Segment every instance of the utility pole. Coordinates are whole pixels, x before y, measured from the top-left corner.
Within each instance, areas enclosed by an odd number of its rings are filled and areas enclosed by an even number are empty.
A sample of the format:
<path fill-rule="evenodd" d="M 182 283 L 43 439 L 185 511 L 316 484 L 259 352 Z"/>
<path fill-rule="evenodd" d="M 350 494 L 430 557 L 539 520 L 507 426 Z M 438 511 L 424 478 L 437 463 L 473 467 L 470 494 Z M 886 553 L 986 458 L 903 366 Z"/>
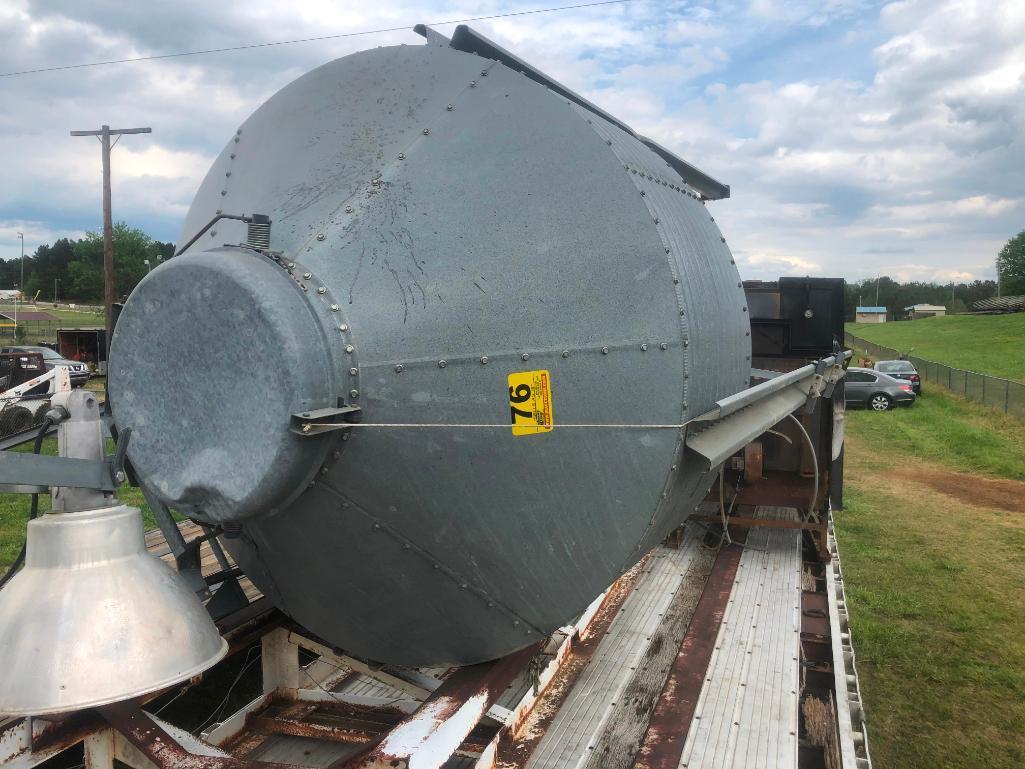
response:
<path fill-rule="evenodd" d="M 152 128 L 146 127 L 123 129 L 112 129 L 107 125 L 103 125 L 100 130 L 86 131 L 70 131 L 71 136 L 96 136 L 101 143 L 102 153 L 103 232 L 104 244 L 104 293 L 105 319 L 107 331 L 107 342 L 109 347 L 112 326 L 112 306 L 115 300 L 112 233 L 111 192 L 110 152 L 122 135 L 152 133 Z M 117 136 L 112 146 L 110 136 Z"/>
<path fill-rule="evenodd" d="M 20 260 L 20 275 L 19 292 L 24 292 L 24 235 L 21 231 L 17 233 L 20 240 L 21 251 Z M 18 296 L 16 293 L 15 300 L 15 316 L 14 320 L 15 324 L 15 335 L 17 331 L 18 313 Z"/>

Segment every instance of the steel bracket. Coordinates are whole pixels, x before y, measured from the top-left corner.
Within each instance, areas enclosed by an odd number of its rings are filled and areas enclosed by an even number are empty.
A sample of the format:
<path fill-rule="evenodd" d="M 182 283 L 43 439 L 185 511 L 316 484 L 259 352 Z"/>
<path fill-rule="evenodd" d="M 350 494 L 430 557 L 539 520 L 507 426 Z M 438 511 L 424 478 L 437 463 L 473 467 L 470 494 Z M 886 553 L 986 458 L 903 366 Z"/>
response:
<path fill-rule="evenodd" d="M 351 405 L 334 408 L 326 408 L 292 414 L 290 421 L 290 431 L 301 436 L 313 436 L 332 431 L 346 429 L 352 424 L 360 421 L 361 413 L 360 407 Z"/>

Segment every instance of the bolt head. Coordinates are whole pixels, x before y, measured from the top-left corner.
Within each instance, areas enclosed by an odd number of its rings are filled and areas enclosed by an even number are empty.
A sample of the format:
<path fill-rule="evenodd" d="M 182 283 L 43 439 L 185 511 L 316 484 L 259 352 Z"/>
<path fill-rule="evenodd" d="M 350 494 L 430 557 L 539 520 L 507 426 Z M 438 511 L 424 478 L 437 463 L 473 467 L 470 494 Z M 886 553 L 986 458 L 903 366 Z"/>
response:
<path fill-rule="evenodd" d="M 397 373 L 401 373 L 403 370 L 403 365 L 399 364 L 394 367 L 394 371 Z"/>
<path fill-rule="evenodd" d="M 470 81 L 469 86 L 469 87 L 473 88 L 477 85 L 476 81 Z"/>
<path fill-rule="evenodd" d="M 326 288 L 322 286 L 317 288 L 317 293 L 322 295 L 326 293 Z"/>
<path fill-rule="evenodd" d="M 338 326 L 340 332 L 345 332 L 348 330 L 348 326 L 346 324 L 342 324 Z"/>
<path fill-rule="evenodd" d="M 317 237 L 315 238 L 319 241 L 324 241 L 326 237 L 327 236 L 323 233 L 318 233 Z"/>
<path fill-rule="evenodd" d="M 660 350 L 664 351 L 668 349 L 668 344 L 664 342 L 661 342 L 659 346 Z"/>
<path fill-rule="evenodd" d="M 346 345 L 344 349 L 347 354 L 351 354 L 354 350 L 354 347 L 351 345 Z"/>
<path fill-rule="evenodd" d="M 568 350 L 564 350 L 562 353 L 562 357 L 564 358 L 568 358 L 570 354 Z"/>
<path fill-rule="evenodd" d="M 601 352 L 604 356 L 605 355 L 609 354 L 609 348 L 607 347 L 603 347 L 601 348 Z"/>
<path fill-rule="evenodd" d="M 355 389 L 351 389 L 349 394 L 351 398 L 355 399 L 359 397 L 359 391 Z"/>
<path fill-rule="evenodd" d="M 422 131 L 423 135 L 429 135 L 430 133 L 430 129 L 428 128 L 424 128 Z"/>
<path fill-rule="evenodd" d="M 523 353 L 521 356 L 521 360 L 525 361 L 529 360 L 530 356 L 528 353 Z"/>
<path fill-rule="evenodd" d="M 353 367 L 349 369 L 349 371 L 350 375 L 355 376 L 358 374 L 358 369 L 354 367 Z"/>
<path fill-rule="evenodd" d="M 289 262 L 288 267 L 289 270 L 294 270 L 296 265 L 295 264 L 294 262 Z"/>
<path fill-rule="evenodd" d="M 351 213 L 354 211 L 353 210 L 352 206 L 348 205 L 345 208 L 345 212 L 347 213 Z"/>
<path fill-rule="evenodd" d="M 312 277 L 312 273 L 311 273 L 307 271 L 303 273 L 303 278 L 307 280 L 308 280 Z"/>
<path fill-rule="evenodd" d="M 331 303 L 330 308 L 332 312 L 338 312 L 340 308 L 338 304 L 332 304 Z"/>
<path fill-rule="evenodd" d="M 438 363 L 439 368 L 445 368 L 447 365 L 447 361 L 445 360 L 440 360 Z"/>
<path fill-rule="evenodd" d="M 448 104 L 446 108 L 447 111 L 452 111 L 454 110 L 454 106 L 452 104 Z"/>
<path fill-rule="evenodd" d="M 481 356 L 480 361 L 481 365 L 485 365 L 489 362 L 487 361 L 489 360 L 487 356 Z"/>
<path fill-rule="evenodd" d="M 397 157 L 398 157 L 399 160 L 401 160 L 405 159 L 405 154 L 400 152 Z"/>
<path fill-rule="evenodd" d="M 643 351 L 647 351 L 648 349 L 648 345 L 646 344 L 641 344 L 640 348 L 642 352 Z"/>

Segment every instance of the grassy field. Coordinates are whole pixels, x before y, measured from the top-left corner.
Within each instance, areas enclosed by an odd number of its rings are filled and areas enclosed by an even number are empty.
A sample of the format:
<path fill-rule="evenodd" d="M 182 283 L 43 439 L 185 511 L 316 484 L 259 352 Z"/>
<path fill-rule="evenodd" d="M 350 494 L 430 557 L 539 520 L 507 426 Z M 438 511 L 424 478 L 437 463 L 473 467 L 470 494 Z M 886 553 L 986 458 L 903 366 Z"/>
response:
<path fill-rule="evenodd" d="M 18 306 L 18 312 L 45 312 L 56 317 L 56 321 L 19 321 L 19 325 L 23 325 L 27 334 L 25 343 L 30 344 L 38 342 L 52 342 L 56 340 L 56 333 L 59 328 L 98 328 L 104 326 L 104 316 L 102 312 L 69 309 L 65 304 L 55 309 L 52 304 L 40 303 L 36 305 L 22 304 Z M 0 344 L 13 344 L 14 328 L 0 328 Z M 13 314 L 15 308 L 13 304 L 0 304 L 0 312 Z M 14 321 L 4 321 L 9 323 Z"/>
<path fill-rule="evenodd" d="M 1023 354 L 1022 341 L 1025 337 L 1025 313 L 982 316 L 957 315 L 881 324 L 846 324 L 847 331 L 860 338 L 923 358 L 947 364 L 955 367 L 1025 382 L 1025 354 Z"/>
<path fill-rule="evenodd" d="M 934 387 L 912 408 L 881 414 L 863 410 L 849 412 L 845 510 L 837 515 L 837 532 L 844 565 L 854 644 L 859 662 L 873 760 L 876 766 L 910 769 L 1025 767 L 1025 482 L 1025 424 Z"/>

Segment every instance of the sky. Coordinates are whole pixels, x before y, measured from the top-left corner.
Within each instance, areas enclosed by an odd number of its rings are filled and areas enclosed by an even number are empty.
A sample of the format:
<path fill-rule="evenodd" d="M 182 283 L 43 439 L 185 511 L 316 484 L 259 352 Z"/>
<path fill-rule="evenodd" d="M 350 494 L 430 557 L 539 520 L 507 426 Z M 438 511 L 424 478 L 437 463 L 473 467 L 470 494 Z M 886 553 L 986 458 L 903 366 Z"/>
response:
<path fill-rule="evenodd" d="M 731 187 L 731 199 L 709 203 L 746 279 L 798 275 L 838 276 L 856 280 L 887 274 L 897 279 L 945 282 L 994 277 L 994 256 L 1007 239 L 1025 228 L 1025 2 L 1021 0 L 947 1 L 783 0 L 633 0 L 617 4 L 472 22 L 478 30 Z M 137 2 L 110 0 L 4 0 L 0 5 L 0 72 L 391 28 L 396 31 L 239 51 L 0 77 L 0 258 L 18 258 L 22 231 L 27 254 L 43 243 L 101 228 L 99 142 L 69 136 L 69 130 L 152 126 L 152 135 L 126 136 L 113 153 L 113 215 L 163 241 L 177 240 L 186 211 L 208 167 L 237 126 L 277 89 L 324 62 L 370 47 L 424 42 L 410 30 L 414 25 L 572 4 L 573 0 L 479 0 L 459 2 L 286 0 L 188 0 Z M 455 25 L 436 24 L 447 35 Z"/>

